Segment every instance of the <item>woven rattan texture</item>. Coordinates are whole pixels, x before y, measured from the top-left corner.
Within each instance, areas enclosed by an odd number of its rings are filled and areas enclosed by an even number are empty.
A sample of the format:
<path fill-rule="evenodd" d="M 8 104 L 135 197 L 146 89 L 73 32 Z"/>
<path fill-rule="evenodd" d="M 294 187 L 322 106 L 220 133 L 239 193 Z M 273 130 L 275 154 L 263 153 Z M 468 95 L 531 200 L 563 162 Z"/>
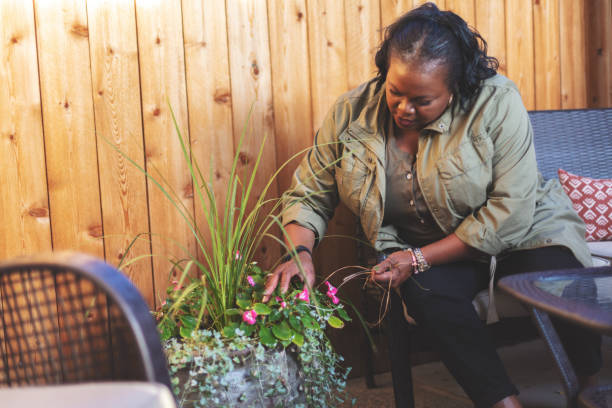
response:
<path fill-rule="evenodd" d="M 612 109 L 595 110 L 537 111 L 529 112 L 533 128 L 536 154 L 539 169 L 545 179 L 557 178 L 557 169 L 561 168 L 571 173 L 594 178 L 612 178 Z"/>
<path fill-rule="evenodd" d="M 49 269 L 35 270 L 23 268 L 0 275 L 0 386 L 70 383 L 88 381 L 125 380 L 144 378 L 142 364 L 135 364 L 134 353 L 138 353 L 132 333 L 126 320 L 117 305 L 90 281 L 70 271 Z"/>

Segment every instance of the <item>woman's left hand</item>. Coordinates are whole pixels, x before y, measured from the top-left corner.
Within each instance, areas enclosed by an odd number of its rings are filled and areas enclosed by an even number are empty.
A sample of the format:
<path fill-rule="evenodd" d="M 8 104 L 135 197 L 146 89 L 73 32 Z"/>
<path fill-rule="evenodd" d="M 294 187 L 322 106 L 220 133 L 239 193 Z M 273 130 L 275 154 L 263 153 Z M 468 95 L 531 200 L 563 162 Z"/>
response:
<path fill-rule="evenodd" d="M 398 287 L 413 274 L 412 265 L 412 258 L 409 252 L 405 251 L 398 251 L 392 253 L 383 261 L 372 268 L 371 273 L 372 279 L 380 284 L 387 285 L 391 282 L 391 287 L 394 288 Z"/>

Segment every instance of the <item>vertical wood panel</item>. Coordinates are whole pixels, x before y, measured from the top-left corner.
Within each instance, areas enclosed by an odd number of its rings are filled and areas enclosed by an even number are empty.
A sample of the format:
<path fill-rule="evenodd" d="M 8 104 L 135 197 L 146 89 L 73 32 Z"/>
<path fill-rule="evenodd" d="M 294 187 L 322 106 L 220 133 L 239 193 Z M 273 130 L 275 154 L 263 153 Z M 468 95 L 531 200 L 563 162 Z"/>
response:
<path fill-rule="evenodd" d="M 539 110 L 552 109 L 560 109 L 561 105 L 559 42 L 559 4 L 558 0 L 541 0 L 533 4 L 534 16 L 534 23 L 535 83 L 535 100 L 536 104 L 535 108 Z"/>
<path fill-rule="evenodd" d="M 42 121 L 41 112 L 33 3 L 19 0 L 1 0 L 0 5 L 0 116 L 0 161 L 3 175 L 0 190 L 0 212 L 2 219 L 0 226 L 0 259 L 51 250 L 51 240 Z M 27 374 L 41 375 L 39 363 L 45 358 L 44 344 L 39 344 L 34 334 L 49 330 L 48 324 L 42 327 L 38 313 L 18 313 L 19 308 L 25 304 L 28 297 L 22 293 L 26 285 L 29 289 L 38 283 L 22 280 L 9 284 L 13 280 L 3 274 L 1 283 L 0 306 L 7 336 L 0 336 L 0 352 L 8 350 L 16 355 L 19 350 L 27 349 L 34 351 L 22 356 L 23 365 L 0 363 L 3 368 L 0 374 L 0 382 L 8 380 L 6 374 L 14 379 L 16 374 L 23 376 L 28 367 L 35 367 L 36 372 Z M 47 338 L 47 343 L 53 344 L 55 338 Z M 16 320 L 20 324 L 13 325 Z"/>
<path fill-rule="evenodd" d="M 413 8 L 415 8 L 427 2 L 431 2 L 435 4 L 439 9 L 444 10 L 446 9 L 446 0 L 413 0 Z"/>
<path fill-rule="evenodd" d="M 234 121 L 234 144 L 237 146 L 247 119 L 250 106 L 254 103 L 252 115 L 249 122 L 241 152 L 241 164 L 240 172 L 244 171 L 245 178 L 250 176 L 261 144 L 265 141 L 263 157 L 258 169 L 253 189 L 260 194 L 276 169 L 275 136 L 270 53 L 266 2 L 261 0 L 251 0 L 243 2 L 228 1 L 227 5 L 230 69 L 232 92 L 232 105 Z M 278 246 L 268 241 L 258 248 L 256 256 L 266 267 L 277 261 L 280 254 Z M 277 184 L 274 180 L 268 193 L 271 197 L 278 195 Z"/>
<path fill-rule="evenodd" d="M 295 0 L 279 2 L 275 0 L 268 0 L 268 6 L 269 10 L 270 44 L 276 138 L 276 150 L 278 166 L 282 165 L 293 155 L 311 145 L 313 140 L 313 132 L 308 44 L 308 23 L 305 0 Z M 291 177 L 295 168 L 299 162 L 298 158 L 286 166 L 279 176 L 279 192 L 285 191 L 290 185 Z"/>
<path fill-rule="evenodd" d="M 136 25 L 134 3 L 121 0 L 88 0 L 87 4 L 94 103 L 100 162 L 99 166 L 106 260 L 115 265 L 124 257 L 129 245 L 137 234 L 149 232 L 149 225 L 145 176 L 108 144 L 111 143 L 119 148 L 142 167 L 144 167 L 143 135 L 142 130 Z M 153 284 L 150 259 L 144 259 L 128 266 L 124 271 L 138 288 L 150 305 L 154 305 Z M 124 262 L 149 253 L 151 248 L 147 239 L 137 240 Z"/>
<path fill-rule="evenodd" d="M 327 111 L 338 97 L 349 89 L 346 52 L 346 39 L 344 19 L 344 5 L 342 1 L 327 2 L 323 0 L 308 1 L 309 35 L 309 42 L 311 63 L 311 88 L 313 104 L 313 121 L 315 128 L 319 127 Z"/>
<path fill-rule="evenodd" d="M 476 0 L 446 0 L 446 5 L 447 9 L 452 11 L 457 14 L 467 22 L 469 26 L 474 27 L 476 26 L 475 4 L 474 1 Z"/>
<path fill-rule="evenodd" d="M 375 76 L 377 70 L 374 61 L 374 56 L 380 41 L 380 32 L 379 28 L 380 16 L 380 9 L 378 0 L 345 0 L 346 36 L 347 42 L 346 46 L 348 73 L 348 87 L 353 88 Z"/>
<path fill-rule="evenodd" d="M 517 85 L 521 94 L 525 107 L 529 110 L 535 109 L 534 57 L 533 30 L 533 19 L 532 0 L 508 0 L 506 6 L 506 24 L 507 74 Z"/>
<path fill-rule="evenodd" d="M 476 0 L 476 27 L 488 44 L 488 55 L 496 57 L 500 64 L 499 73 L 507 75 L 506 52 L 506 47 L 505 8 L 505 0 Z"/>
<path fill-rule="evenodd" d="M 36 1 L 35 6 L 42 105 L 46 153 L 50 210 L 54 249 L 73 249 L 103 257 L 102 224 L 97 166 L 97 159 L 88 40 L 88 29 L 85 3 L 77 0 L 63 0 L 55 2 Z"/>
<path fill-rule="evenodd" d="M 0 40 L 3 44 L 0 48 L 0 85 L 0 161 L 2 165 L 3 181 L 0 190 L 0 212 L 2 219 L 0 227 L 0 258 L 4 258 L 51 249 L 51 242 L 42 122 L 40 103 L 40 94 L 38 78 L 33 6 L 31 2 L 24 2 L 20 0 L 3 0 L 0 4 Z"/>
<path fill-rule="evenodd" d="M 584 2 L 572 1 L 560 1 L 560 46 L 561 84 L 561 105 L 563 109 L 569 109 L 587 107 L 586 92 L 586 54 L 585 50 L 586 46 L 584 28 Z"/>
<path fill-rule="evenodd" d="M 180 0 L 165 1 L 137 0 L 136 5 L 142 102 L 147 170 L 157 178 L 163 177 L 178 197 L 186 212 L 192 215 L 193 206 L 191 181 L 171 117 L 168 102 L 172 108 L 185 141 L 189 143 L 181 10 Z M 150 221 L 155 279 L 156 301 L 165 296 L 165 290 L 169 282 L 170 263 L 166 260 L 168 256 L 183 258 L 187 255 L 180 248 L 184 248 L 190 253 L 194 253 L 195 241 L 192 234 L 178 212 L 158 189 L 149 180 L 148 185 Z"/>
<path fill-rule="evenodd" d="M 226 196 L 229 175 L 234 157 L 234 146 L 231 107 L 232 103 L 229 70 L 229 64 L 225 7 L 220 6 L 218 0 L 183 0 L 183 16 L 185 59 L 189 116 L 189 125 L 193 158 L 198 164 L 204 176 L 212 185 L 217 204 L 222 215 Z M 205 218 L 204 204 L 208 208 L 206 199 L 200 202 L 200 197 L 195 196 L 194 201 L 196 221 L 205 241 L 209 242 L 210 230 Z M 205 260 L 200 255 L 200 262 Z"/>
<path fill-rule="evenodd" d="M 588 82 L 588 100 L 587 102 L 590 107 L 606 107 L 612 105 L 612 1 L 608 0 L 593 0 L 586 3 L 587 9 L 586 18 L 587 40 Z"/>
<path fill-rule="evenodd" d="M 413 0 L 380 0 L 380 9 L 382 26 L 383 28 L 393 23 L 395 19 L 409 11 L 413 8 Z"/>

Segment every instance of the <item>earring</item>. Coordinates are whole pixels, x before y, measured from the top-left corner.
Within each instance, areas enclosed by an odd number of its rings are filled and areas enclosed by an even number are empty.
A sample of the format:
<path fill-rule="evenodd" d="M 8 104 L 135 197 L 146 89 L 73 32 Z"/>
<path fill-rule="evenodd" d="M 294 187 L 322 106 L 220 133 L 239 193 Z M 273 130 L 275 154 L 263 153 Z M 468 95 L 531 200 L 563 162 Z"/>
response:
<path fill-rule="evenodd" d="M 452 103 L 454 95 L 451 94 L 450 98 L 449 99 L 448 105 L 450 106 Z"/>

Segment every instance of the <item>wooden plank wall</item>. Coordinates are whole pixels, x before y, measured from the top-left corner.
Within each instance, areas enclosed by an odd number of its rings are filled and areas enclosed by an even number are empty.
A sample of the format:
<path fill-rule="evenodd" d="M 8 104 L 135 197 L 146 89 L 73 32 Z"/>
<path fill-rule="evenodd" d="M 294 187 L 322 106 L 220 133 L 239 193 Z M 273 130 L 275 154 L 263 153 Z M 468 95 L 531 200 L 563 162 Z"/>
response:
<path fill-rule="evenodd" d="M 163 295 L 170 279 L 169 256 L 181 257 L 184 251 L 193 251 L 197 244 L 179 213 L 133 163 L 164 177 L 178 197 L 185 214 L 203 227 L 203 214 L 193 195 L 191 182 L 168 108 L 172 108 L 180 129 L 203 170 L 213 169 L 211 185 L 222 204 L 231 162 L 252 103 L 253 111 L 240 161 L 241 169 L 252 170 L 255 155 L 263 140 L 265 156 L 254 188 L 261 190 L 272 173 L 292 155 L 310 145 L 314 132 L 336 97 L 374 75 L 373 57 L 385 26 L 423 0 L 105 0 L 0 0 L 0 165 L 4 176 L 0 194 L 0 259 L 48 250 L 71 249 L 92 253 L 117 265 L 134 235 L 143 234 L 132 249 L 131 258 L 152 252 L 154 258 L 145 258 L 125 269 L 153 308 Z M 612 0 L 440 0 L 435 3 L 459 13 L 487 39 L 490 53 L 500 59 L 500 70 L 518 84 L 528 109 L 559 109 L 612 106 Z M 356 261 L 353 242 L 335 237 L 319 249 L 318 264 L 323 274 Z M 354 235 L 354 216 L 341 207 L 330 228 L 330 234 Z M 295 162 L 282 171 L 270 191 L 274 196 L 287 188 Z M 269 263 L 279 256 L 279 247 L 269 246 L 257 256 Z M 109 145 L 109 141 L 128 154 L 134 163 L 128 161 Z M 347 288 L 353 297 L 358 295 L 358 287 Z"/>

